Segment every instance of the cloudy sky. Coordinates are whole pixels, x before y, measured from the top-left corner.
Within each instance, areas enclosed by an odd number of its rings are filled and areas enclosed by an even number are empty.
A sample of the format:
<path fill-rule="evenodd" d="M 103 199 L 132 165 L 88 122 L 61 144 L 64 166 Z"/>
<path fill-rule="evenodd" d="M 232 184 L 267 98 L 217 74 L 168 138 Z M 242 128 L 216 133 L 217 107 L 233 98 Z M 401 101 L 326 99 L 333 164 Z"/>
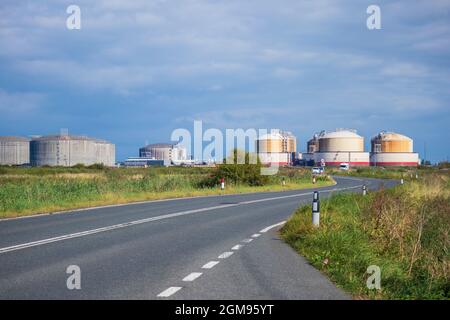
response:
<path fill-rule="evenodd" d="M 68 128 L 71 134 L 84 134 L 116 142 L 118 160 L 137 155 L 137 149 L 146 142 L 165 142 L 175 128 L 192 129 L 194 120 L 202 120 L 206 128 L 279 128 L 292 131 L 298 137 L 300 150 L 306 150 L 305 142 L 315 132 L 343 127 L 354 128 L 368 139 L 381 130 L 393 130 L 414 138 L 416 151 L 422 155 L 426 144 L 428 158 L 434 161 L 446 159 L 450 154 L 450 0 L 370 0 L 129 0 L 98 0 L 44 1 L 2 0 L 0 4 L 0 135 L 22 135 L 59 133 L 60 128 Z M 374 3 L 381 8 L 382 30 L 368 30 L 366 8 Z M 67 6 L 75 4 L 81 8 L 81 30 L 67 30 Z"/>

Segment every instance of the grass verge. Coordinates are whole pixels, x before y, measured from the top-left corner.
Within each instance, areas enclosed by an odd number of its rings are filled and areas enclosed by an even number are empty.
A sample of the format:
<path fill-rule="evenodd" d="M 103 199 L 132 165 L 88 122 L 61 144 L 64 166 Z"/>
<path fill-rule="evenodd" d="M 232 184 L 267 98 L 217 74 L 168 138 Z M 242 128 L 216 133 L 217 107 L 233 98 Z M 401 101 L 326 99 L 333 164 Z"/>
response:
<path fill-rule="evenodd" d="M 339 286 L 357 298 L 384 299 L 450 299 L 449 231 L 450 227 L 450 180 L 448 174 L 432 174 L 389 190 L 380 190 L 364 197 L 360 194 L 337 194 L 321 203 L 321 228 L 312 228 L 311 223 L 311 206 L 306 206 L 298 209 L 281 230 L 282 238 L 314 266 L 326 274 Z M 381 290 L 368 290 L 366 283 L 369 276 L 366 271 L 370 265 L 378 265 L 381 269 Z"/>
<path fill-rule="evenodd" d="M 265 185 L 253 186 L 241 183 L 231 183 L 227 182 L 225 191 L 221 191 L 218 185 L 209 186 L 205 181 L 211 181 L 212 169 L 198 168 L 163 168 L 90 170 L 82 168 L 4 168 L 0 175 L 0 218 L 8 218 L 35 214 L 106 205 L 129 203 L 139 201 L 224 194 L 291 190 L 308 188 L 315 186 L 325 186 L 333 184 L 332 179 L 324 178 L 313 185 L 309 171 L 296 169 L 282 169 L 278 175 L 271 176 Z"/>

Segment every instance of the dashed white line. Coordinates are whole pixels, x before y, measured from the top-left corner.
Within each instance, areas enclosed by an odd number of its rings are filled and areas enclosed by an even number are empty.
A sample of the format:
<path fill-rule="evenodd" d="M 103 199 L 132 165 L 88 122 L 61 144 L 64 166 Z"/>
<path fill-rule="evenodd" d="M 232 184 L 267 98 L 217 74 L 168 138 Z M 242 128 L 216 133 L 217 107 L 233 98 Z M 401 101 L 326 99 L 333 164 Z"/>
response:
<path fill-rule="evenodd" d="M 190 274 L 184 278 L 183 279 L 182 281 L 188 282 L 193 281 L 202 275 L 203 274 L 198 272 L 194 272 Z"/>
<path fill-rule="evenodd" d="M 247 239 L 242 240 L 242 242 L 247 243 L 249 243 L 253 241 L 253 239 L 249 238 Z"/>
<path fill-rule="evenodd" d="M 260 234 L 254 234 L 250 237 L 255 238 L 256 238 L 260 236 Z"/>
<path fill-rule="evenodd" d="M 181 287 L 169 287 L 169 288 L 165 290 L 156 296 L 159 297 L 168 297 L 172 295 L 181 289 L 183 288 Z"/>
<path fill-rule="evenodd" d="M 282 221 L 278 223 L 267 227 L 259 231 L 260 233 L 264 233 L 268 231 L 273 228 L 280 226 L 286 223 L 286 221 Z"/>
<path fill-rule="evenodd" d="M 202 269 L 210 269 L 217 265 L 218 263 L 219 265 L 219 261 L 211 261 L 202 266 Z"/>
<path fill-rule="evenodd" d="M 218 256 L 219 259 L 225 259 L 229 257 L 234 253 L 232 252 L 225 252 Z"/>
<path fill-rule="evenodd" d="M 244 246 L 239 244 L 237 246 L 236 244 L 233 248 L 232 246 L 232 250 L 238 250 L 242 248 Z"/>

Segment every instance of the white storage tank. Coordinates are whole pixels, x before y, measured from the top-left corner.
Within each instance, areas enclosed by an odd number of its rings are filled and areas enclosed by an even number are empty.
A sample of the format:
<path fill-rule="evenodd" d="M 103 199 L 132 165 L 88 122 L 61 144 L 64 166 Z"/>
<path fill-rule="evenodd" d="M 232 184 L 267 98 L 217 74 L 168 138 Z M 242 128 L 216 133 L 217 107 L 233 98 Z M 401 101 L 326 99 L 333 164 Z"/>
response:
<path fill-rule="evenodd" d="M 115 145 L 103 140 L 100 140 L 84 136 L 62 135 L 51 135 L 32 139 L 30 143 L 30 161 L 32 166 L 73 166 L 79 164 L 87 165 L 98 164 L 102 164 L 106 166 L 115 166 Z"/>
<path fill-rule="evenodd" d="M 335 132 L 323 133 L 319 136 L 319 152 L 314 153 L 314 157 L 316 164 L 320 165 L 322 163 L 328 166 L 338 166 L 342 163 L 347 163 L 351 166 L 368 166 L 370 163 L 370 158 L 369 153 L 364 151 L 364 138 L 356 133 L 356 130 L 346 129 L 337 129 Z"/>
<path fill-rule="evenodd" d="M 29 154 L 30 146 L 30 139 L 22 137 L 12 136 L 0 136 L 0 165 L 24 165 L 30 163 L 30 152 Z"/>

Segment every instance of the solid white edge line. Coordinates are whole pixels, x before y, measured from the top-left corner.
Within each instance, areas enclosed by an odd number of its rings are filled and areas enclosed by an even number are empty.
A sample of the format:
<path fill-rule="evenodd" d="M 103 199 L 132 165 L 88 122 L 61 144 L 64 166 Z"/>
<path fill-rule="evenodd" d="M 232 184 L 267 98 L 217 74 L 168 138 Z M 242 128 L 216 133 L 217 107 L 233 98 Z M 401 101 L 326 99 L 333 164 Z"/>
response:
<path fill-rule="evenodd" d="M 190 282 L 193 281 L 202 275 L 202 273 L 198 272 L 192 272 L 194 273 L 190 273 L 189 275 L 182 279 L 182 281 L 186 282 Z"/>
<path fill-rule="evenodd" d="M 217 265 L 218 263 L 219 265 L 219 261 L 211 261 L 202 266 L 202 269 L 210 269 Z"/>
<path fill-rule="evenodd" d="M 158 294 L 157 297 L 168 297 L 172 295 L 181 289 L 183 288 L 181 287 L 169 287 L 169 288 Z"/>
<path fill-rule="evenodd" d="M 286 223 L 286 221 L 282 221 L 280 222 L 275 224 L 267 227 L 259 231 L 261 233 L 265 233 L 271 229 L 282 225 Z"/>
<path fill-rule="evenodd" d="M 268 198 L 230 204 L 221 205 L 184 211 L 148 218 L 132 221 L 110 226 L 79 232 L 41 240 L 0 248 L 0 254 L 8 252 L 32 247 L 79 237 L 90 235 L 122 228 L 154 221 L 202 212 L 248 204 L 268 201 L 302 196 L 310 194 L 314 192 L 308 192 L 306 193 L 296 194 L 292 195 Z M 329 192 L 359 188 L 363 186 L 361 185 L 357 186 L 338 189 L 325 190 L 321 192 Z"/>

